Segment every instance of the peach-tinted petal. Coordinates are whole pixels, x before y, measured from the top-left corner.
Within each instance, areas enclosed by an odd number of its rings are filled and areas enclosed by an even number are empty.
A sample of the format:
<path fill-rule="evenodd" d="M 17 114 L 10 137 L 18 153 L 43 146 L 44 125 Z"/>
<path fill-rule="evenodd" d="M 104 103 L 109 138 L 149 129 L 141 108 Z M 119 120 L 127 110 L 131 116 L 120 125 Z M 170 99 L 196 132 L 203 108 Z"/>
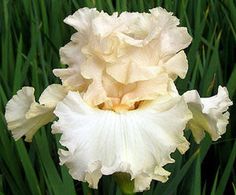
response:
<path fill-rule="evenodd" d="M 82 8 L 78 10 L 73 15 L 66 17 L 65 22 L 75 28 L 78 31 L 72 35 L 70 43 L 60 49 L 61 62 L 69 65 L 68 69 L 58 69 L 54 70 L 54 74 L 62 79 L 63 85 L 72 90 L 79 90 L 83 95 L 83 99 L 92 106 L 100 106 L 104 104 L 104 108 L 115 106 L 124 101 L 122 96 L 125 96 L 125 102 L 131 102 L 134 100 L 147 100 L 152 99 L 157 96 L 157 91 L 164 93 L 163 89 L 168 85 L 170 79 L 163 79 L 161 85 L 159 82 L 163 74 L 167 74 L 173 81 L 179 76 L 184 79 L 187 69 L 187 62 L 185 54 L 182 50 L 190 44 L 191 40 L 186 28 L 178 27 L 179 21 L 173 14 L 162 8 L 155 8 L 150 10 L 150 13 L 134 13 L 124 12 L 120 14 L 116 13 L 110 15 L 101 11 L 100 13 L 95 9 Z M 148 96 L 144 89 L 145 83 L 149 85 L 148 90 Z M 107 80 L 107 74 L 112 78 Z M 156 90 L 152 80 L 156 85 Z M 129 96 L 133 100 L 128 100 Z M 112 86 L 114 87 L 111 91 Z"/>
<path fill-rule="evenodd" d="M 84 99 L 88 104 L 93 105 L 98 105 L 104 102 L 107 98 L 106 92 L 104 88 L 102 83 L 103 69 L 104 68 L 103 66 L 98 59 L 88 59 L 81 67 L 81 74 L 82 74 L 84 78 L 92 80 L 90 85 L 88 87 L 83 96 Z"/>
<path fill-rule="evenodd" d="M 145 81 L 141 81 L 136 83 L 136 88 L 130 92 L 125 94 L 122 99 L 121 103 L 124 104 L 131 104 L 137 101 L 144 100 L 151 100 L 155 99 L 159 96 L 168 94 L 168 89 L 170 80 L 167 74 L 161 74 L 156 78 L 151 80 Z"/>
<path fill-rule="evenodd" d="M 155 78 L 161 70 L 160 67 L 154 66 L 148 66 L 150 67 L 144 66 L 138 66 L 137 64 L 131 63 L 126 63 L 128 64 L 123 64 L 119 66 L 120 65 L 111 66 L 106 69 L 106 72 L 119 82 L 125 84 L 133 83 L 139 81 L 147 80 Z"/>

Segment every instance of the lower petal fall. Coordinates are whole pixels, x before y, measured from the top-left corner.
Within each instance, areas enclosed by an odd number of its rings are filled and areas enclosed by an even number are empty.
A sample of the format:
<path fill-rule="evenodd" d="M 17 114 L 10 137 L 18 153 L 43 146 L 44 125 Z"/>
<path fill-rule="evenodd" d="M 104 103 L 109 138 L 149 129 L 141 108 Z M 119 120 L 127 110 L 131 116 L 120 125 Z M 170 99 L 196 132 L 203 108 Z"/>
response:
<path fill-rule="evenodd" d="M 97 188 L 98 182 L 102 175 L 109 175 L 119 172 L 129 173 L 134 181 L 134 191 L 142 191 L 149 188 L 151 180 L 154 179 L 162 182 L 166 182 L 170 173 L 163 168 L 165 164 L 174 162 L 170 154 L 180 147 L 182 152 L 187 150 L 189 145 L 183 134 L 187 121 L 192 117 L 185 103 L 181 97 L 169 98 L 165 98 L 160 102 L 154 101 L 143 105 L 138 109 L 121 113 L 89 107 L 77 92 L 69 92 L 65 99 L 58 104 L 54 112 L 59 120 L 52 125 L 53 133 L 62 133 L 60 142 L 67 150 L 62 149 L 59 151 L 61 164 L 66 164 L 73 178 L 82 181 L 87 181 L 92 188 Z"/>

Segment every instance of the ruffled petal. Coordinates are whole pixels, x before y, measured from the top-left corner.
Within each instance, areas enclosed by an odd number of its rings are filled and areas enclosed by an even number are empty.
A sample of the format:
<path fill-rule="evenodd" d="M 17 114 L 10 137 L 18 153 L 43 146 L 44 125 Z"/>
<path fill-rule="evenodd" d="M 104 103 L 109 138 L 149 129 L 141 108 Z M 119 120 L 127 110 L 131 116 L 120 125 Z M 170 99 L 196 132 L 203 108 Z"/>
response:
<path fill-rule="evenodd" d="M 167 74 L 161 74 L 156 78 L 151 80 L 145 81 L 141 81 L 136 83 L 136 87 L 131 91 L 125 94 L 122 98 L 121 103 L 129 105 L 135 102 L 143 100 L 152 100 L 158 98 L 158 96 L 168 94 L 169 85 L 172 80 L 170 80 Z"/>
<path fill-rule="evenodd" d="M 90 58 L 81 66 L 81 74 L 82 74 L 84 78 L 92 80 L 90 85 L 88 87 L 83 96 L 84 100 L 89 104 L 92 106 L 96 106 L 104 102 L 107 98 L 106 92 L 103 86 L 102 80 L 103 74 L 103 69 L 104 69 L 103 65 L 98 59 L 94 59 Z"/>
<path fill-rule="evenodd" d="M 117 36 L 122 40 L 131 45 L 138 47 L 142 47 L 149 43 L 154 39 L 158 39 L 160 35 L 163 30 L 171 28 L 177 28 L 175 27 L 179 24 L 179 20 L 176 17 L 172 15 L 174 13 L 168 12 L 164 9 L 160 7 L 152 9 L 151 9 L 150 10 L 150 14 L 148 13 L 136 13 L 138 12 L 133 13 L 125 12 L 121 13 L 119 19 L 124 22 L 123 23 L 127 24 L 127 28 L 123 28 L 123 30 L 119 33 L 117 33 Z"/>
<path fill-rule="evenodd" d="M 131 63 L 127 63 L 129 64 L 118 65 L 112 66 L 107 68 L 106 72 L 119 82 L 126 84 L 133 83 L 139 81 L 153 79 L 157 76 L 160 71 L 160 68 L 156 66 L 151 66 L 147 67 L 143 66 L 137 66 L 137 64 Z"/>
<path fill-rule="evenodd" d="M 99 13 L 95 8 L 91 9 L 85 7 L 85 8 L 80 9 L 75 12 L 74 14 L 69 16 L 64 19 L 64 22 L 69 25 L 76 29 L 79 33 L 80 32 L 81 37 L 80 41 L 83 41 L 88 39 L 89 33 L 87 32 L 91 32 L 92 26 L 91 24 L 94 19 L 99 15 Z"/>
<path fill-rule="evenodd" d="M 99 35 L 99 38 L 104 38 L 108 36 L 115 31 L 120 31 L 121 29 L 121 25 L 122 25 L 118 19 L 118 14 L 119 13 L 115 12 L 111 15 L 108 14 L 103 12 L 100 12 L 99 16 L 95 18 L 92 22 L 92 28 L 93 32 L 95 35 Z"/>
<path fill-rule="evenodd" d="M 219 140 L 220 136 L 225 133 L 228 122 L 229 116 L 229 112 L 227 112 L 228 108 L 233 104 L 229 98 L 227 88 L 219 86 L 217 95 L 207 98 L 201 98 L 196 90 L 189 91 L 183 94 L 184 99 L 186 102 L 194 117 L 189 121 L 188 126 L 190 128 L 197 143 L 199 143 L 205 135 L 204 131 L 210 134 L 213 141 Z"/>
<path fill-rule="evenodd" d="M 181 145 L 182 152 L 186 151 L 189 145 L 183 134 L 183 130 L 187 122 L 191 118 L 191 114 L 188 109 L 186 104 L 181 97 L 171 98 L 163 98 L 161 100 L 143 104 L 136 110 L 120 113 L 92 108 L 86 104 L 78 93 L 74 92 L 69 92 L 65 99 L 58 104 L 54 112 L 60 119 L 52 125 L 53 133 L 63 133 L 59 142 L 69 150 L 60 150 L 60 158 L 61 164 L 66 164 L 72 177 L 77 180 L 89 182 L 91 187 L 96 188 L 99 180 L 102 175 L 109 175 L 118 172 L 122 172 L 129 173 L 135 182 L 135 191 L 141 191 L 148 188 L 152 179 L 158 180 L 164 182 L 167 180 L 170 173 L 163 169 L 163 166 L 174 161 L 169 155 Z M 185 145 L 185 150 L 182 146 Z"/>
<path fill-rule="evenodd" d="M 135 13 L 124 12 L 120 14 L 116 13 L 110 15 L 102 11 L 100 12 L 95 9 L 81 8 L 72 15 L 68 16 L 64 21 L 75 28 L 78 31 L 72 35 L 71 42 L 60 49 L 61 62 L 69 67 L 65 69 L 57 69 L 53 70 L 54 74 L 61 78 L 63 84 L 68 89 L 74 91 L 78 91 L 83 95 L 83 99 L 90 105 L 96 107 L 111 109 L 115 106 L 123 106 L 118 104 L 122 102 L 131 102 L 135 99 L 138 100 L 149 100 L 157 96 L 158 86 L 151 85 L 152 81 L 159 84 L 160 78 L 166 73 L 173 81 L 179 76 L 184 79 L 187 71 L 187 63 L 186 56 L 182 50 L 190 44 L 191 38 L 186 28 L 178 27 L 179 21 L 173 14 L 162 8 L 155 8 L 150 10 L 150 13 Z M 161 86 L 160 93 L 163 94 L 165 86 L 169 85 L 169 79 L 163 79 Z M 148 88 L 149 92 L 144 94 L 144 84 L 151 84 Z M 123 105 L 128 109 L 134 109 L 128 105 Z M 112 78 L 107 81 L 107 74 Z M 111 92 L 107 89 L 114 86 Z M 133 99 L 127 101 L 128 96 Z M 143 98 L 144 96 L 148 99 Z"/>
<path fill-rule="evenodd" d="M 160 66 L 164 67 L 170 76 L 171 77 L 174 79 L 178 76 L 183 79 L 184 79 L 187 73 L 188 67 L 188 63 L 186 55 L 184 51 L 181 51 L 175 55 L 162 64 L 162 66 L 160 63 Z"/>
<path fill-rule="evenodd" d="M 32 141 L 32 138 L 39 128 L 48 123 L 52 121 L 55 117 L 53 111 L 58 101 L 62 100 L 67 93 L 67 91 L 60 85 L 53 84 L 47 87 L 40 97 L 40 104 L 35 101 L 34 88 L 30 87 L 24 87 L 20 90 L 13 97 L 6 105 L 6 110 L 5 117 L 8 125 L 8 129 L 12 132 L 14 139 L 17 140 L 25 135 L 25 141 L 30 142 Z"/>
<path fill-rule="evenodd" d="M 71 90 L 77 90 L 82 91 L 88 87 L 89 83 L 89 82 L 84 79 L 81 75 L 80 71 L 75 67 L 68 67 L 70 68 L 60 69 L 54 69 L 53 71 L 54 75 L 60 78 L 61 79 L 64 86 Z"/>
<path fill-rule="evenodd" d="M 24 87 L 16 93 L 18 95 L 14 95 L 12 99 L 7 103 L 5 117 L 8 125 L 8 129 L 11 131 L 13 136 L 15 140 L 17 140 L 23 136 L 25 135 L 25 141 L 31 142 L 33 136 L 39 128 L 49 122 L 53 119 L 53 113 L 49 111 L 47 107 L 46 108 L 42 106 L 41 106 L 35 102 L 34 92 L 34 88 L 30 87 Z M 26 118 L 26 113 L 31 109 L 33 117 L 30 117 L 30 113 L 29 115 L 29 119 Z M 38 114 L 34 113 L 36 112 L 40 112 Z M 51 114 L 46 114 L 49 112 Z"/>
<path fill-rule="evenodd" d="M 84 60 L 85 59 L 82 53 L 81 52 L 81 46 L 79 42 L 75 42 L 71 41 L 72 42 L 67 43 L 64 47 L 60 48 L 60 59 L 63 64 L 75 65 L 74 64 L 80 65 Z M 75 33 L 75 35 L 79 33 Z"/>
<path fill-rule="evenodd" d="M 108 65 L 106 68 L 106 72 L 116 80 L 121 83 L 126 84 L 133 83 L 137 81 L 140 81 L 152 79 L 158 76 L 158 74 L 162 71 L 161 67 L 157 66 L 159 58 L 158 52 L 153 48 L 153 45 L 149 45 L 142 48 L 128 47 L 125 50 L 124 48 L 125 54 L 119 57 L 112 65 Z"/>
<path fill-rule="evenodd" d="M 63 100 L 66 95 L 67 95 L 68 91 L 65 87 L 59 84 L 51 84 L 53 85 L 49 85 L 43 92 L 39 98 L 39 103 L 48 107 L 56 107 L 56 106 L 59 101 Z"/>
<path fill-rule="evenodd" d="M 75 90 L 82 90 L 87 87 L 88 82 L 82 77 L 80 68 L 80 64 L 84 62 L 84 57 L 81 53 L 81 45 L 78 43 L 72 42 L 70 42 L 60 49 L 60 53 L 61 61 L 64 64 L 68 64 L 69 66 L 68 68 L 56 69 L 53 70 L 54 75 L 58 77 L 62 80 L 63 85 L 70 89 Z"/>
<path fill-rule="evenodd" d="M 166 56 L 174 54 L 187 47 L 188 47 L 192 40 L 192 38 L 188 33 L 187 28 L 183 27 L 177 27 L 179 28 L 174 28 L 168 29 L 165 31 L 163 31 L 160 37 L 159 49 L 161 52 L 161 57 Z"/>

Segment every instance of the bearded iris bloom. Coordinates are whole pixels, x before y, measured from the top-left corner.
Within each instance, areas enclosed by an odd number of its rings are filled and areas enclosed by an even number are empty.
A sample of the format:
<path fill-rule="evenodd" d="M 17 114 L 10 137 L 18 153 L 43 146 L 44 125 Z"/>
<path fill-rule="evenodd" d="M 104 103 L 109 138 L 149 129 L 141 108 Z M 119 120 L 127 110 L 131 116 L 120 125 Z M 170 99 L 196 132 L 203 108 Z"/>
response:
<path fill-rule="evenodd" d="M 99 180 L 103 175 L 111 175 L 117 173 L 127 173 L 134 182 L 134 191 L 142 191 L 148 189 L 152 180 L 166 182 L 170 173 L 163 168 L 166 164 L 175 162 L 170 155 L 177 150 L 183 154 L 188 150 L 190 144 L 184 135 L 184 129 L 189 128 L 198 144 L 202 139 L 207 131 L 215 142 L 225 132 L 229 117 L 228 108 L 233 103 L 229 100 L 227 89 L 220 86 L 217 95 L 207 98 L 201 98 L 196 90 L 185 92 L 181 97 L 174 82 L 179 77 L 184 79 L 188 69 L 188 62 L 184 49 L 190 44 L 192 39 L 185 27 L 179 27 L 179 20 L 165 9 L 159 8 L 150 9 L 150 13 L 134 13 L 124 12 L 119 15 L 115 13 L 111 15 L 92 9 L 84 8 L 78 10 L 72 15 L 67 17 L 64 21 L 76 29 L 76 33 L 72 35 L 70 42 L 60 49 L 61 62 L 68 65 L 68 68 L 54 69 L 53 73 L 62 80 L 62 85 L 54 84 L 47 87 L 40 97 L 37 104 L 34 97 L 34 89 L 30 87 L 24 87 L 7 103 L 5 116 L 9 129 L 16 140 L 25 135 L 25 141 L 31 141 L 33 136 L 40 127 L 58 118 L 52 125 L 52 132 L 61 134 L 60 142 L 64 149 L 59 149 L 60 163 L 67 166 L 72 177 L 77 180 L 89 182 L 90 187 L 97 188 Z"/>

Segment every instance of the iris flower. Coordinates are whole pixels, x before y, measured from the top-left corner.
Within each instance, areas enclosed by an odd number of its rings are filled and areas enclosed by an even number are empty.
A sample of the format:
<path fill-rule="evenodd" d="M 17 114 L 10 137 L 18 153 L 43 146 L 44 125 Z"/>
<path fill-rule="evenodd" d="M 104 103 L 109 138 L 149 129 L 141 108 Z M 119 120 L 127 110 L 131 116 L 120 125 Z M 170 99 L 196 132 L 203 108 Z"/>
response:
<path fill-rule="evenodd" d="M 24 87 L 7 103 L 5 116 L 9 129 L 16 141 L 24 135 L 26 141 L 31 141 L 33 136 L 40 127 L 58 118 L 52 125 L 52 132 L 61 134 L 60 142 L 64 149 L 59 149 L 60 163 L 67 166 L 72 177 L 77 180 L 88 182 L 91 188 L 97 188 L 101 175 L 111 175 L 117 173 L 126 173 L 130 175 L 130 179 L 134 182 L 134 191 L 142 191 L 148 189 L 152 180 L 167 182 L 170 172 L 164 169 L 164 165 L 175 162 L 170 155 L 177 150 L 182 154 L 188 150 L 190 144 L 184 135 L 184 129 L 190 129 L 197 143 L 201 141 L 207 131 L 215 142 L 225 132 L 229 117 L 228 108 L 233 103 L 229 100 L 227 89 L 220 86 L 217 95 L 207 98 L 201 98 L 196 90 L 188 91 L 182 95 L 179 94 L 174 82 L 178 77 L 184 79 L 188 69 L 188 63 L 184 49 L 190 44 L 192 39 L 185 27 L 179 27 L 179 20 L 169 12 L 159 7 L 150 10 L 150 13 L 132 13 L 128 12 L 108 14 L 95 9 L 81 8 L 63 21 L 73 27 L 77 32 L 72 35 L 70 42 L 60 49 L 61 62 L 68 65 L 68 68 L 54 69 L 53 73 L 62 80 L 62 84 L 53 84 L 47 87 L 36 103 L 34 95 L 34 87 Z"/>

